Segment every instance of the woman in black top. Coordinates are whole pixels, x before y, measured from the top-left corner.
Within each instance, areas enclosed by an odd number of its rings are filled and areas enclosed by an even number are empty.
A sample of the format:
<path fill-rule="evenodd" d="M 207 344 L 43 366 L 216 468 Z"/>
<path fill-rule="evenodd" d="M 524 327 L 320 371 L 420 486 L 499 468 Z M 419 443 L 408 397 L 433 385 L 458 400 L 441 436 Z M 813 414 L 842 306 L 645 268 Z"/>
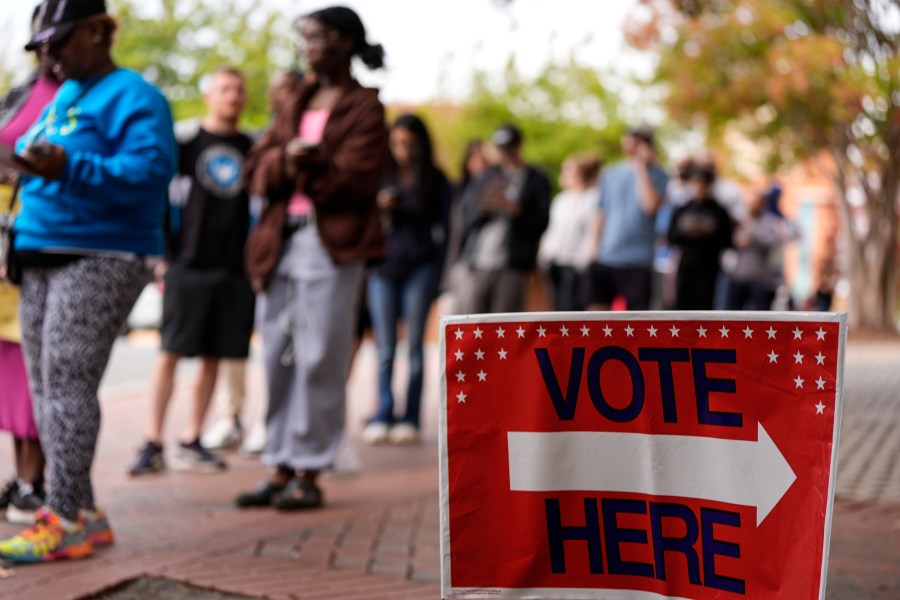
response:
<path fill-rule="evenodd" d="M 423 342 L 425 323 L 430 306 L 435 297 L 445 252 L 449 221 L 450 187 L 444 174 L 434 163 L 430 137 L 424 123 L 414 115 L 407 114 L 399 117 L 392 126 L 389 139 L 393 165 L 378 196 L 378 204 L 385 213 L 388 233 L 388 247 L 386 260 L 371 271 L 368 280 L 368 301 L 377 343 L 379 362 L 379 409 L 364 432 L 364 439 L 369 443 L 415 443 L 419 440 L 420 405 L 423 375 Z M 409 379 L 405 414 L 399 419 L 395 419 L 392 386 L 392 372 L 397 340 L 397 326 L 401 318 L 405 321 L 409 352 Z"/>

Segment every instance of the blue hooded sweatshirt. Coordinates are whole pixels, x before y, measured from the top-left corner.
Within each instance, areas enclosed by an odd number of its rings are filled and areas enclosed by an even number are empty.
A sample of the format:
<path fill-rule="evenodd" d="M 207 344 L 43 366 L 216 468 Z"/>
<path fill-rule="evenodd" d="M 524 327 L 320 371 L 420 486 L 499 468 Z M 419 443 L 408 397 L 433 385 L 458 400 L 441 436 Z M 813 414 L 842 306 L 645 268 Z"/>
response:
<path fill-rule="evenodd" d="M 21 153 L 27 144 L 43 140 L 63 147 L 68 155 L 59 181 L 50 181 L 34 176 L 25 176 L 21 190 L 21 211 L 15 222 L 17 249 L 50 252 L 90 253 L 119 252 L 148 256 L 161 254 L 163 249 L 163 217 L 167 202 L 167 188 L 176 168 L 177 160 L 171 112 L 166 100 L 158 90 L 133 71 L 118 69 L 98 78 L 65 82 L 38 121 L 18 142 L 17 149 Z"/>

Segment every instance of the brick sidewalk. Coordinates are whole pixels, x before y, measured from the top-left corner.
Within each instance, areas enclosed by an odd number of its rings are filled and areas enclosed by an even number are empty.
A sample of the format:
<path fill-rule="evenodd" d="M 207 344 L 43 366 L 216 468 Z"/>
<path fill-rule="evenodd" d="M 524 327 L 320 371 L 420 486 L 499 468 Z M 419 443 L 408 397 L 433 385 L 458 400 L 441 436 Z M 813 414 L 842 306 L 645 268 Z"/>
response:
<path fill-rule="evenodd" d="M 238 511 L 230 504 L 236 492 L 252 487 L 264 473 L 256 461 L 233 456 L 228 474 L 203 476 L 171 473 L 149 479 L 131 480 L 123 475 L 141 439 L 148 407 L 145 390 L 120 388 L 103 393 L 104 423 L 95 471 L 99 497 L 110 512 L 119 543 L 86 562 L 18 567 L 12 577 L 0 581 L 0 598 L 84 598 L 141 575 L 155 575 L 210 588 L 257 597 L 311 599 L 351 598 L 392 599 L 439 598 L 436 413 L 437 381 L 431 376 L 426 380 L 426 443 L 420 447 L 356 449 L 363 470 L 354 476 L 332 475 L 323 482 L 328 506 L 324 510 L 300 514 L 279 514 L 269 510 Z M 895 600 L 900 597 L 900 496 L 897 446 L 900 436 L 900 346 L 853 343 L 846 366 L 844 437 L 841 448 L 827 597 L 832 600 Z M 355 438 L 374 399 L 374 351 L 364 346 L 349 384 L 348 429 Z M 181 380 L 168 427 L 170 446 L 188 411 L 188 380 Z M 8 444 L 0 440 L 0 465 L 9 460 Z M 429 373 L 437 372 L 434 348 L 428 353 Z M 2 523 L 0 535 L 13 534 L 17 528 Z M 251 372 L 252 388 L 259 385 L 258 367 Z"/>

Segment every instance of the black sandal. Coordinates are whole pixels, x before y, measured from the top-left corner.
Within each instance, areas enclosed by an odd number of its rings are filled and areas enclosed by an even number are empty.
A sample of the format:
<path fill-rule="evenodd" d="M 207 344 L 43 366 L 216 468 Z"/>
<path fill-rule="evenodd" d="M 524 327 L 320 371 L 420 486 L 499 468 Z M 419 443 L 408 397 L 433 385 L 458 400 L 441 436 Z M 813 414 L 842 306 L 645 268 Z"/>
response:
<path fill-rule="evenodd" d="M 264 507 L 271 506 L 276 496 L 281 493 L 286 489 L 287 485 L 277 485 L 270 480 L 266 480 L 260 484 L 257 488 L 252 491 L 241 494 L 235 499 L 235 503 L 239 508 L 256 507 Z"/>
<path fill-rule="evenodd" d="M 323 504 L 323 495 L 321 489 L 317 486 L 302 478 L 296 478 L 291 480 L 283 490 L 274 497 L 272 502 L 276 509 L 284 511 L 304 510 L 321 507 Z"/>

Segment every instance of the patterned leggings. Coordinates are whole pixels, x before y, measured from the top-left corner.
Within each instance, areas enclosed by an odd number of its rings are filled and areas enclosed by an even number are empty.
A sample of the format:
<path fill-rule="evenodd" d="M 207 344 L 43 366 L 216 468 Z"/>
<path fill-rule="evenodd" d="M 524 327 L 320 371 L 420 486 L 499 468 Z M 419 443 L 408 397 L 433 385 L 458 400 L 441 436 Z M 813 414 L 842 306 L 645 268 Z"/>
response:
<path fill-rule="evenodd" d="M 47 504 L 64 518 L 76 520 L 80 509 L 95 507 L 90 475 L 100 424 L 100 410 L 97 392 L 116 337 L 148 278 L 148 272 L 142 260 L 98 256 L 84 258 L 59 268 L 27 268 L 24 272 L 20 303 L 20 314 L 23 337 L 22 343 L 31 387 L 35 418 L 49 469 L 49 492 Z"/>

